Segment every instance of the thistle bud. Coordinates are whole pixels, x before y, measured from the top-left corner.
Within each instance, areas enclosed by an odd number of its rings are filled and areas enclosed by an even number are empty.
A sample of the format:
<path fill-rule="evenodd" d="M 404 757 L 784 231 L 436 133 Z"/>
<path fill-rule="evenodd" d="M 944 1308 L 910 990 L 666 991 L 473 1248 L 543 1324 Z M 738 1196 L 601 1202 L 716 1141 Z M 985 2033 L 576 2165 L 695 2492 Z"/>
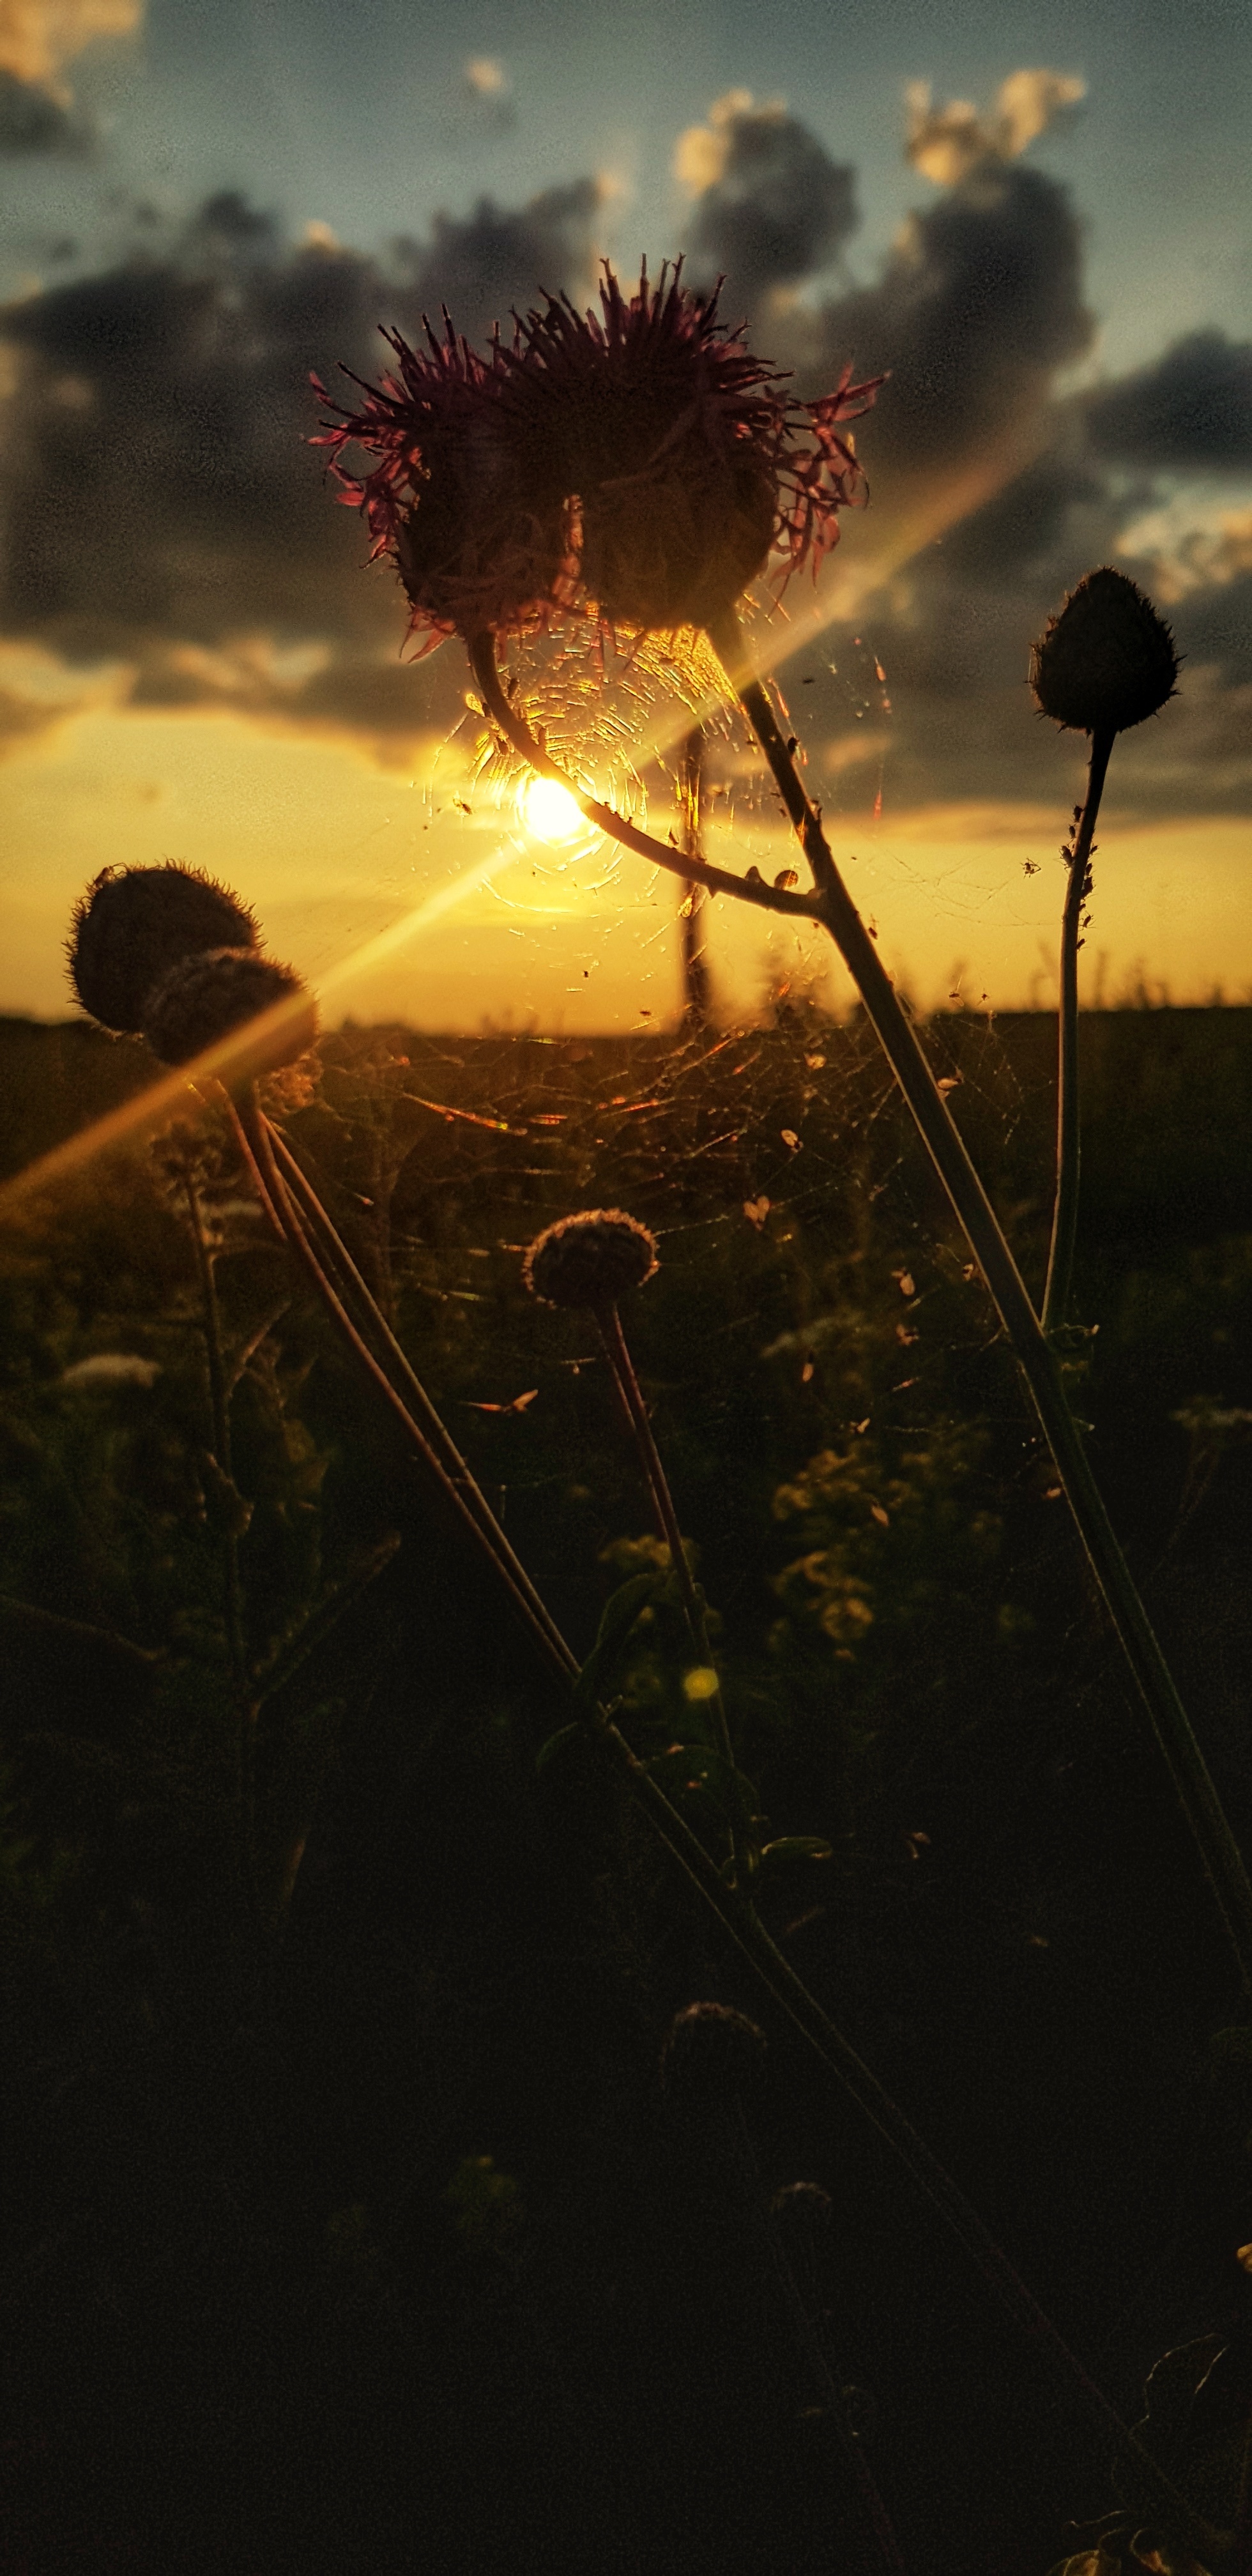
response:
<path fill-rule="evenodd" d="M 1160 710 L 1174 691 L 1179 665 L 1171 631 L 1136 585 L 1118 570 L 1105 566 L 1086 575 L 1032 650 L 1030 682 L 1040 710 L 1064 728 L 1091 733 L 1114 733 L 1135 726 Z"/>
<path fill-rule="evenodd" d="M 658 1269 L 656 1239 L 646 1227 L 619 1209 L 585 1211 L 559 1221 L 536 1238 L 526 1253 L 522 1274 L 527 1288 L 545 1303 L 571 1308 L 603 1308 L 614 1304 L 626 1290 L 643 1285 Z"/>
<path fill-rule="evenodd" d="M 173 1066 L 187 1062 L 280 1003 L 289 1001 L 292 1007 L 268 1030 L 249 1064 L 249 1073 L 290 1062 L 308 1050 L 316 1033 L 316 1009 L 296 973 L 250 948 L 218 948 L 182 958 L 148 994 L 142 1032 L 159 1060 Z"/>
<path fill-rule="evenodd" d="M 67 951 L 71 980 L 81 1004 L 104 1028 L 135 1034 L 143 1027 L 145 1002 L 152 988 L 187 955 L 213 949 L 250 950 L 257 936 L 254 916 L 224 887 L 200 871 L 171 863 L 156 867 L 102 870 L 75 908 Z"/>
<path fill-rule="evenodd" d="M 660 2060 L 661 2087 L 669 2100 L 677 2102 L 712 2101 L 753 2089 L 764 2069 L 768 2043 L 759 2027 L 736 2009 L 708 2001 L 691 2004 L 676 2015 L 667 2034 Z"/>

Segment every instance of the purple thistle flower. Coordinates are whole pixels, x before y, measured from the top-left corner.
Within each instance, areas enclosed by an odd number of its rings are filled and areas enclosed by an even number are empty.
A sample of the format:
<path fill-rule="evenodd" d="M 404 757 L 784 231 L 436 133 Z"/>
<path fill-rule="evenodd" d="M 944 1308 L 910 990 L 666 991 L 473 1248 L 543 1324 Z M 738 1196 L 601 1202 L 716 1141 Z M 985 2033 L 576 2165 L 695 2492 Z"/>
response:
<path fill-rule="evenodd" d="M 328 447 L 345 504 L 363 509 L 373 538 L 371 560 L 390 554 L 411 602 L 410 633 L 426 635 L 428 652 L 451 633 L 527 631 L 543 623 L 553 607 L 572 604 L 575 571 L 564 499 L 546 484 L 525 488 L 520 484 L 500 404 L 506 376 L 498 340 L 485 360 L 458 334 L 445 310 L 442 340 L 426 325 L 427 347 L 414 349 L 395 331 L 383 331 L 397 361 L 397 372 L 375 387 L 363 386 L 366 402 L 356 411 L 330 403 L 339 415 L 312 444 Z M 377 457 L 372 470 L 362 475 L 343 462 L 343 450 L 354 445 Z M 331 400 L 316 377 L 313 386 L 323 400 Z"/>
<path fill-rule="evenodd" d="M 853 386 L 849 368 L 832 394 L 807 404 L 779 391 L 788 379 L 743 346 L 743 326 L 732 330 L 718 318 L 719 287 L 702 297 L 681 285 L 681 261 L 651 286 L 644 266 L 637 291 L 627 300 L 608 263 L 600 290 L 601 316 L 579 315 L 567 299 L 548 299 L 544 312 L 527 314 L 512 348 L 500 352 L 509 409 L 531 472 L 558 465 L 581 513 L 581 579 L 604 617 L 647 629 L 707 624 L 725 611 L 776 551 L 787 578 L 809 561 L 815 567 L 838 540 L 838 512 L 867 498 L 863 473 L 841 426 L 869 409 L 882 378 Z"/>
<path fill-rule="evenodd" d="M 866 499 L 864 476 L 843 426 L 869 409 L 882 378 L 853 385 L 847 369 L 832 394 L 804 403 L 781 391 L 787 378 L 751 354 L 718 316 L 718 289 L 703 297 L 681 285 L 681 261 L 627 298 L 606 263 L 599 314 L 580 315 L 566 297 L 517 319 L 512 344 L 495 337 L 485 358 L 457 335 L 447 313 L 442 340 L 428 326 L 425 350 L 386 332 L 398 369 L 322 431 L 346 499 L 367 514 L 375 556 L 391 554 L 412 603 L 411 631 L 430 636 L 528 631 L 586 600 L 603 619 L 645 630 L 716 621 L 776 552 L 784 579 L 835 545 L 840 511 Z M 363 476 L 342 461 L 353 443 L 378 460 Z"/>

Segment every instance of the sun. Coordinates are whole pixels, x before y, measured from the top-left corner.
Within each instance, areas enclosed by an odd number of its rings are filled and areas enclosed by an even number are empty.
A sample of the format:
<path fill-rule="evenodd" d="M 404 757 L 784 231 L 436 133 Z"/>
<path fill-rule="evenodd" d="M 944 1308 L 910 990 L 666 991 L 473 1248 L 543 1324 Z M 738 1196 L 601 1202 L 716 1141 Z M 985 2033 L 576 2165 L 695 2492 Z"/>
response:
<path fill-rule="evenodd" d="M 586 833 L 586 819 L 572 793 L 557 781 L 535 775 L 526 785 L 521 798 L 521 817 L 524 827 L 532 837 L 554 846 L 568 845 Z"/>

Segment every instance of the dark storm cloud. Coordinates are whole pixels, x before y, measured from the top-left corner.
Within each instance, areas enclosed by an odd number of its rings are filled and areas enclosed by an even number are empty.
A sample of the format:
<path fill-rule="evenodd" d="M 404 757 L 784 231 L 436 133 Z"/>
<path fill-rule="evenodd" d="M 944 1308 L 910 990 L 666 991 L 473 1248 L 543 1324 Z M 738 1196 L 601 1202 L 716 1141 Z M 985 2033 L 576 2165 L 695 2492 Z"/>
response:
<path fill-rule="evenodd" d="M 7 539 L 0 568 L 0 634 L 35 641 L 80 664 L 112 656 L 137 665 L 136 696 L 147 704 L 231 703 L 384 733 L 417 721 L 415 684 L 394 669 L 405 629 L 404 602 L 389 568 L 363 569 L 369 546 L 359 517 L 334 503 L 322 454 L 307 443 L 319 422 L 310 373 L 335 388 L 340 361 L 372 380 L 388 363 L 380 321 L 418 336 L 423 311 L 447 299 L 471 330 L 546 279 L 554 289 L 586 286 L 596 185 L 591 180 L 547 194 L 512 215 L 484 204 L 463 224 L 441 218 L 428 245 L 409 245 L 392 270 L 325 244 L 286 246 L 270 218 L 233 193 L 211 197 L 177 240 L 11 307 L 0 319 L 17 371 L 0 462 Z M 291 677 L 282 648 L 322 640 L 329 659 L 312 677 Z M 269 637 L 277 653 L 239 652 L 239 638 Z"/>
<path fill-rule="evenodd" d="M 1234 342 L 1219 330 L 1202 330 L 1176 341 L 1155 364 L 1141 369 L 1093 397 L 1087 405 L 1088 434 L 1097 453 L 1108 458 L 1158 469 L 1252 469 L 1252 342 Z"/>
<path fill-rule="evenodd" d="M 90 147 L 90 134 L 80 119 L 41 83 L 22 79 L 8 69 L 0 66 L 0 156 L 33 156 L 59 152 L 82 153 Z"/>
<path fill-rule="evenodd" d="M 368 261 L 305 251 L 270 260 L 260 233 L 231 238 L 240 210 L 222 200 L 194 227 L 200 260 L 136 262 L 31 299 L 3 316 L 3 332 L 22 363 L 2 467 L 9 531 L 0 588 L 0 619 L 7 634 L 35 637 L 76 658 L 122 653 L 164 637 L 213 646 L 241 628 L 269 627 L 280 634 L 314 634 L 368 623 L 370 585 L 354 579 L 362 551 L 360 529 L 326 502 L 321 459 L 306 445 L 317 416 L 307 377 L 343 357 L 363 370 L 376 366 L 376 321 L 399 303 Z"/>
<path fill-rule="evenodd" d="M 1252 683 L 1252 572 L 1239 577 L 1205 586 L 1184 598 L 1169 611 L 1178 643 L 1189 665 L 1215 668 L 1226 682 L 1237 685 Z"/>
<path fill-rule="evenodd" d="M 458 656 L 440 653 L 416 672 L 402 663 L 405 605 L 389 566 L 365 570 L 366 530 L 328 485 L 309 373 L 335 387 L 340 360 L 371 381 L 387 366 L 380 321 L 415 336 L 443 302 L 474 337 L 546 288 L 588 294 L 599 192 L 590 178 L 505 211 L 486 201 L 377 261 L 319 240 L 292 246 L 268 216 L 234 193 L 211 197 L 177 238 L 148 223 L 139 249 L 108 271 L 49 289 L 0 315 L 14 375 L 0 457 L 7 540 L 0 558 L 0 636 L 41 646 L 77 666 L 108 658 L 131 668 L 135 704 L 228 707 L 315 728 L 342 727 L 398 754 L 422 724 L 448 722 L 464 678 Z M 1016 161 L 986 159 L 913 218 L 874 282 L 817 305 L 769 303 L 785 261 L 826 258 L 849 224 L 851 196 L 815 188 L 807 215 L 793 182 L 813 139 L 779 111 L 769 122 L 775 207 L 754 250 L 746 228 L 743 274 L 757 280 L 758 345 L 798 369 L 798 390 L 825 390 L 845 362 L 892 377 L 858 433 L 874 496 L 869 514 L 845 522 L 847 556 L 883 569 L 857 620 L 883 662 L 895 710 L 885 792 L 899 806 L 950 798 L 1070 799 L 1082 751 L 1035 718 L 1026 682 L 1030 643 L 1091 565 L 1118 560 L 1151 591 L 1162 567 L 1126 553 L 1124 531 L 1168 493 L 1167 468 L 1239 461 L 1249 351 L 1206 332 L 1123 382 L 1057 405 L 1054 373 L 1090 347 L 1078 224 L 1066 190 Z M 1119 753 L 1115 799 L 1165 811 L 1252 805 L 1252 578 L 1239 529 L 1180 558 L 1166 586 L 1186 663 L 1183 697 Z M 743 104 L 699 133 L 716 143 L 689 236 L 712 258 L 716 231 L 754 204 L 740 147 Z M 19 740 L 47 716 L 14 697 L 0 706 L 0 742 Z M 943 541 L 918 546 L 927 511 Z"/>
<path fill-rule="evenodd" d="M 811 355 L 805 372 L 824 383 L 849 359 L 858 376 L 890 371 L 891 379 L 859 442 L 866 459 L 893 470 L 937 467 L 988 448 L 1011 422 L 1048 401 L 1054 370 L 1084 353 L 1094 337 L 1093 318 L 1084 306 L 1079 225 L 1067 190 L 1041 171 L 988 160 L 925 211 L 912 215 L 878 282 L 825 305 L 820 318 L 820 355 Z"/>
<path fill-rule="evenodd" d="M 474 341 L 482 340 L 496 322 L 507 332 L 513 309 L 532 306 L 542 289 L 556 296 L 566 290 L 577 304 L 585 301 L 592 288 L 595 254 L 595 223 L 602 192 L 595 179 L 585 178 L 538 195 L 520 210 L 504 210 L 484 196 L 465 220 L 436 214 L 428 242 L 398 238 L 392 249 L 410 301 L 435 316 L 446 305 L 460 331 Z"/>
<path fill-rule="evenodd" d="M 724 303 L 727 314 L 755 308 L 771 288 L 790 286 L 827 268 L 839 256 L 858 223 L 854 170 L 833 160 L 809 127 L 777 106 L 756 107 L 740 92 L 716 105 L 708 127 L 691 129 L 679 145 L 678 169 L 700 188 L 686 234 L 692 278 L 706 284 L 723 271 L 727 281 Z"/>

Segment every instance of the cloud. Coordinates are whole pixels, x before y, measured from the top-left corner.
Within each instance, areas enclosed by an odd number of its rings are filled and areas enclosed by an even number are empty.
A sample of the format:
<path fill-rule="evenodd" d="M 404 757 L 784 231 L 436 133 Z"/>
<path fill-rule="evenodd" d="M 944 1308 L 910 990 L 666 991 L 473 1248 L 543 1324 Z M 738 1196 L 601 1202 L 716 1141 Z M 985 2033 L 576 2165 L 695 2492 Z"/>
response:
<path fill-rule="evenodd" d="M 327 487 L 309 371 L 332 383 L 340 359 L 370 380 L 386 365 L 380 320 L 415 336 L 443 301 L 475 337 L 546 287 L 589 293 L 601 189 L 586 177 L 508 209 L 487 199 L 374 260 L 317 234 L 293 244 L 270 215 L 228 190 L 210 197 L 179 232 L 150 222 L 134 250 L 109 270 L 46 289 L 0 315 L 11 379 L 0 439 L 0 740 L 15 750 L 86 703 L 231 710 L 271 724 L 346 734 L 399 761 L 420 733 L 455 722 L 465 675 L 455 654 L 414 669 L 403 664 L 404 601 L 387 566 L 365 571 L 366 532 Z M 1056 402 L 1053 375 L 1090 346 L 1077 216 L 1064 187 L 1004 155 L 986 158 L 912 219 L 873 281 L 818 303 L 771 310 L 765 352 L 798 365 L 800 390 L 822 390 L 845 360 L 895 372 L 859 433 L 874 496 L 830 568 L 836 592 L 846 565 L 861 584 L 856 629 L 881 657 L 894 707 L 885 784 L 889 805 L 986 796 L 1067 801 L 1081 752 L 1034 718 L 1026 680 L 1030 641 L 1085 569 L 1111 559 L 1169 599 L 1187 661 L 1182 698 L 1118 758 L 1117 801 L 1172 811 L 1252 805 L 1252 542 L 1240 494 L 1204 522 L 1168 519 L 1169 473 L 1240 456 L 1237 404 L 1247 400 L 1247 346 L 1207 333 L 1096 394 Z M 794 118 L 742 102 L 706 129 L 724 156 L 697 200 L 692 221 L 763 201 L 740 184 L 745 119 L 772 183 L 824 149 Z M 786 258 L 824 256 L 842 218 L 793 247 L 745 248 L 762 318 Z"/>
<path fill-rule="evenodd" d="M 970 101 L 956 100 L 935 108 L 928 83 L 911 83 L 907 93 L 909 121 L 906 149 L 908 160 L 926 176 L 943 187 L 958 186 L 981 162 L 1014 159 L 1065 111 L 1074 108 L 1086 94 L 1086 83 L 1079 77 L 1040 68 L 1022 68 L 1007 77 L 999 89 L 992 112 L 982 116 Z"/>
<path fill-rule="evenodd" d="M 834 162 L 819 139 L 778 101 L 756 106 L 749 91 L 733 90 L 713 104 L 707 125 L 688 128 L 678 141 L 674 166 L 679 181 L 697 200 L 687 237 L 694 275 L 702 279 L 724 271 L 728 282 L 728 304 L 754 306 L 771 288 L 788 287 L 823 270 L 837 258 L 858 222 L 853 169 Z"/>
<path fill-rule="evenodd" d="M 474 57 L 465 62 L 462 75 L 462 96 L 471 109 L 480 130 L 485 126 L 502 133 L 516 124 L 516 106 L 510 81 L 503 64 L 495 57 Z"/>
<path fill-rule="evenodd" d="M 73 112 L 72 92 L 59 76 L 65 64 L 97 39 L 122 37 L 135 31 L 143 16 L 143 0 L 0 0 L 0 156 L 30 156 L 58 152 L 81 153 L 91 147 L 91 127 Z"/>
<path fill-rule="evenodd" d="M 0 68 L 0 155 L 32 155 L 62 151 L 82 152 L 89 142 L 89 133 L 80 120 L 43 84 L 23 81 L 7 68 Z"/>
<path fill-rule="evenodd" d="M 436 214 L 428 242 L 399 237 L 391 246 L 408 298 L 418 309 L 435 315 L 446 304 L 460 330 L 473 340 L 484 337 L 495 321 L 507 328 L 512 309 L 533 305 L 541 288 L 555 295 L 567 290 L 576 303 L 585 300 L 593 287 L 596 254 L 595 223 L 604 196 L 598 179 L 586 178 L 540 193 L 521 209 L 503 210 L 489 197 L 481 197 L 467 219 Z"/>
<path fill-rule="evenodd" d="M 389 568 L 364 569 L 369 544 L 358 516 L 334 505 L 323 456 L 307 444 L 319 420 L 309 373 L 333 385 L 339 362 L 372 379 L 386 366 L 380 321 L 418 337 L 423 312 L 447 300 L 472 334 L 546 281 L 555 291 L 588 287 L 597 183 L 586 179 L 507 211 L 483 201 L 464 222 L 440 217 L 429 241 L 404 244 L 390 265 L 335 247 L 324 232 L 293 247 L 270 216 L 233 191 L 211 196 L 178 235 L 154 234 L 115 268 L 50 289 L 0 312 L 0 351 L 11 379 L 0 438 L 0 637 L 39 647 L 80 673 L 104 662 L 127 667 L 133 704 L 217 706 L 396 742 L 430 720 L 424 697 L 449 693 L 442 660 L 432 683 L 400 665 L 405 606 Z M 17 691 L 0 711 L 0 734 L 13 743 L 47 719 Z"/>
<path fill-rule="evenodd" d="M 475 96 L 492 99 L 502 96 L 508 85 L 503 67 L 498 60 L 490 58 L 475 58 L 467 61 L 464 71 L 465 84 Z"/>
<path fill-rule="evenodd" d="M 1014 164 L 984 162 L 937 203 L 909 218 L 878 282 L 825 305 L 805 373 L 827 381 L 848 360 L 858 375 L 892 373 L 859 443 L 867 460 L 889 470 L 929 472 L 984 452 L 1048 403 L 1054 370 L 1084 354 L 1094 336 L 1093 319 L 1083 304 L 1081 234 L 1068 192 L 1050 177 Z"/>
<path fill-rule="evenodd" d="M 1118 461 L 1159 469 L 1252 469 L 1252 342 L 1233 342 L 1221 330 L 1199 330 L 1173 343 L 1160 359 L 1088 398 L 1087 425 L 1095 452 Z"/>
<path fill-rule="evenodd" d="M 0 66 L 22 83 L 53 83 L 66 63 L 98 39 L 123 37 L 135 31 L 143 18 L 143 0 L 0 0 Z"/>

